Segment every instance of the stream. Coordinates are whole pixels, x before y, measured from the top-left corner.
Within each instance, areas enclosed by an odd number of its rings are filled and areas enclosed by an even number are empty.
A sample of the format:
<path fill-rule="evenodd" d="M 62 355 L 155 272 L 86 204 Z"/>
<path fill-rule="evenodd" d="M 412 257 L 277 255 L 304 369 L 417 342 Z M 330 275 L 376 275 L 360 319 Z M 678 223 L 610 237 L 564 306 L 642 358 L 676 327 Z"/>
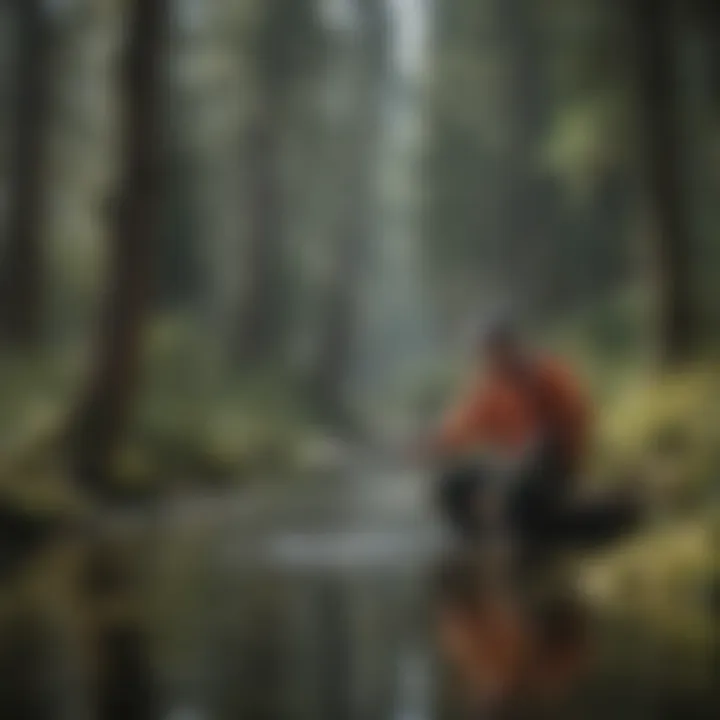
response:
<path fill-rule="evenodd" d="M 342 472 L 262 483 L 230 495 L 176 502 L 165 513 L 158 575 L 159 643 L 167 720 L 451 720 L 459 718 L 447 693 L 447 671 L 435 653 L 430 581 L 446 543 L 427 498 L 428 477 L 359 457 Z M 694 710 L 687 717 L 707 717 L 702 679 L 685 686 L 677 673 L 676 650 L 660 638 L 583 601 L 592 639 L 592 669 L 572 691 L 568 711 L 551 715 L 558 718 L 617 718 L 657 720 L 684 708 Z"/>
<path fill-rule="evenodd" d="M 198 524 L 205 527 L 201 556 L 180 564 L 186 573 L 195 574 L 191 614 L 175 625 L 176 645 L 184 649 L 184 661 L 171 663 L 176 676 L 168 678 L 169 694 L 175 698 L 171 720 L 200 720 L 206 718 L 255 717 L 283 719 L 428 720 L 434 716 L 433 656 L 429 633 L 426 574 L 443 541 L 440 532 L 427 511 L 423 479 L 411 473 L 384 472 L 363 466 L 344 477 L 326 476 L 288 488 L 268 489 L 216 505 Z M 177 532 L 188 534 L 188 522 L 178 514 Z"/>

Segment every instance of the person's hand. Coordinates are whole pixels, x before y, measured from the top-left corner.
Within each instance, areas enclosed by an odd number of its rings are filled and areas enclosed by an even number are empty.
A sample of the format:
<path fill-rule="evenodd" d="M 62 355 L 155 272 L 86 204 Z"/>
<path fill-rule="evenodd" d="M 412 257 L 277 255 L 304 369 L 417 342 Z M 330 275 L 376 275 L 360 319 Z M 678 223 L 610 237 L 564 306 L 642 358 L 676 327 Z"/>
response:
<path fill-rule="evenodd" d="M 407 448 L 406 452 L 408 460 L 411 462 L 425 465 L 437 462 L 442 455 L 442 449 L 436 435 L 432 433 L 426 433 L 412 439 Z"/>

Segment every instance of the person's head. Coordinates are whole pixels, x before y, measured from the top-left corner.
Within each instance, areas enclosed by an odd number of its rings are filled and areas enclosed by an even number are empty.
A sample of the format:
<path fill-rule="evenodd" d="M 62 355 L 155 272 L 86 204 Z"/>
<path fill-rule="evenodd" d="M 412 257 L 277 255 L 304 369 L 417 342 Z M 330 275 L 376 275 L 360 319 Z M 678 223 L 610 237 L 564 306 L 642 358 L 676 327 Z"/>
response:
<path fill-rule="evenodd" d="M 483 326 L 478 338 L 476 349 L 478 360 L 492 372 L 509 373 L 515 372 L 524 360 L 524 350 L 519 331 L 512 319 L 508 315 L 504 314 L 494 318 Z"/>

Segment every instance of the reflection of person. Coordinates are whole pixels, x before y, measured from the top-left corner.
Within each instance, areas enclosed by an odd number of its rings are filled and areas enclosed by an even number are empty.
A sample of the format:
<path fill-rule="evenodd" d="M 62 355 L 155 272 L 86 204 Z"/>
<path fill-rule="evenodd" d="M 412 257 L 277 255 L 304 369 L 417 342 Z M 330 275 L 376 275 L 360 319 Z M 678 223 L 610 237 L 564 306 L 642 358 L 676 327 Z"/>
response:
<path fill-rule="evenodd" d="M 598 502 L 584 508 L 567 502 L 587 452 L 591 431 L 591 407 L 584 390 L 573 371 L 556 359 L 541 356 L 527 349 L 509 321 L 502 320 L 494 323 L 484 334 L 478 348 L 479 366 L 468 389 L 451 409 L 432 443 L 433 454 L 441 459 L 445 468 L 440 485 L 440 504 L 455 526 L 466 534 L 476 534 L 493 518 L 488 509 L 500 505 L 502 522 L 528 547 L 561 541 L 598 542 L 612 538 L 635 523 L 637 506 L 626 499 Z M 479 449 L 499 457 L 504 471 L 492 471 L 492 465 L 473 458 Z M 493 483 L 499 476 L 503 481 L 493 490 Z"/>
<path fill-rule="evenodd" d="M 490 581 L 490 576 L 474 558 L 461 556 L 452 558 L 440 566 L 436 579 L 436 631 L 440 654 L 449 667 L 461 700 L 472 713 L 488 713 L 490 717 L 540 716 L 537 710 L 552 711 L 566 699 L 581 678 L 587 664 L 588 646 L 584 614 L 575 602 L 566 598 L 554 598 L 534 605 L 522 602 Z"/>

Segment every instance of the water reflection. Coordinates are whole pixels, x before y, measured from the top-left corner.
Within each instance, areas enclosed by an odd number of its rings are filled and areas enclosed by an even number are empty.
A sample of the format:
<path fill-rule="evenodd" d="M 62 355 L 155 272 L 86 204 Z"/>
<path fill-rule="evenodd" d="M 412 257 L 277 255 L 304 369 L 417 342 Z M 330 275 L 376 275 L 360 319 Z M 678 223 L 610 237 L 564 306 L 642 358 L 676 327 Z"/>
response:
<path fill-rule="evenodd" d="M 203 515 L 208 535 L 183 512 L 170 514 L 179 525 L 165 529 L 166 544 L 178 569 L 176 581 L 165 571 L 158 584 L 165 588 L 162 619 L 169 630 L 165 638 L 166 696 L 181 719 L 350 720 L 464 720 L 477 717 L 558 718 L 657 720 L 674 717 L 670 710 L 679 706 L 687 711 L 682 717 L 712 717 L 701 713 L 705 690 L 682 685 L 672 645 L 640 626 L 630 626 L 589 592 L 577 576 L 587 559 L 564 558 L 533 577 L 508 577 L 493 559 L 452 547 L 435 523 L 424 498 L 424 478 L 374 470 L 360 476 L 323 479 L 237 499 Z"/>
<path fill-rule="evenodd" d="M 418 566 L 357 564 L 351 569 L 327 563 L 329 552 L 325 549 L 314 566 L 305 556 L 301 564 L 278 562 L 276 556 L 265 568 L 259 563 L 249 567 L 219 591 L 227 600 L 217 607 L 210 651 L 215 687 L 208 688 L 207 699 L 211 717 L 240 717 L 332 720 L 349 719 L 385 720 L 398 717 L 417 720 L 433 717 L 429 707 L 431 689 L 425 603 L 427 596 Z"/>
<path fill-rule="evenodd" d="M 411 538 L 395 545 L 369 541 L 362 535 L 334 536 L 327 533 L 301 538 L 293 550 L 291 535 L 278 537 L 256 547 L 263 560 L 236 570 L 211 592 L 215 602 L 207 656 L 205 706 L 211 718 L 251 717 L 278 720 L 423 720 L 464 717 L 467 711 L 492 710 L 492 717 L 516 716 L 522 709 L 552 708 L 565 702 L 586 668 L 589 648 L 584 610 L 571 593 L 558 591 L 535 598 L 505 583 L 489 567 L 463 551 L 441 552 L 427 540 L 410 553 Z M 279 551 L 262 554 L 263 548 Z"/>
<path fill-rule="evenodd" d="M 588 666 L 590 649 L 586 611 L 575 592 L 553 583 L 544 588 L 541 579 L 536 579 L 537 591 L 502 576 L 496 565 L 467 550 L 460 549 L 450 554 L 439 563 L 434 580 L 434 621 L 437 644 L 443 661 L 447 664 L 454 690 L 449 701 L 460 710 L 461 715 L 506 718 L 556 716 L 559 710 L 571 695 Z"/>
<path fill-rule="evenodd" d="M 532 577 L 509 577 L 494 558 L 450 546 L 423 503 L 422 478 L 379 471 L 358 477 L 322 480 L 199 503 L 196 498 L 164 516 L 161 551 L 151 567 L 158 615 L 147 619 L 153 638 L 141 634 L 134 603 L 116 602 L 136 581 L 135 575 L 111 574 L 97 566 L 84 596 L 83 617 L 98 617 L 94 632 L 112 685 L 102 688 L 108 703 L 101 717 L 146 718 L 173 720 L 467 720 L 478 718 L 561 718 L 652 720 L 716 717 L 705 705 L 711 693 L 692 662 L 665 638 L 577 591 L 574 577 L 581 564 L 569 560 Z M 1 717 L 78 720 L 93 716 L 83 703 L 87 693 L 82 674 L 82 649 L 73 645 L 68 619 L 73 614 L 71 573 L 62 572 L 69 586 L 67 615 L 30 617 L 34 610 L 19 596 L 16 611 L 0 616 L 0 713 Z M 62 610 L 58 588 L 52 594 L 54 613 Z"/>
<path fill-rule="evenodd" d="M 277 522 L 268 517 L 240 529 L 233 522 L 213 540 L 208 556 L 203 558 L 202 597 L 193 614 L 205 618 L 188 653 L 193 668 L 175 696 L 192 698 L 192 703 L 180 703 L 179 717 L 262 718 L 269 720 L 420 720 L 460 718 L 479 705 L 506 713 L 519 697 L 546 706 L 563 702 L 584 668 L 587 649 L 583 611 L 568 592 L 530 600 L 525 587 L 511 586 L 496 569 L 461 549 L 453 549 L 427 513 L 418 512 L 419 479 L 379 478 L 362 484 L 337 482 L 315 490 L 316 503 L 297 498 L 303 520 L 279 507 Z M 374 512 L 389 497 L 410 499 L 403 511 L 398 500 L 391 518 Z"/>

